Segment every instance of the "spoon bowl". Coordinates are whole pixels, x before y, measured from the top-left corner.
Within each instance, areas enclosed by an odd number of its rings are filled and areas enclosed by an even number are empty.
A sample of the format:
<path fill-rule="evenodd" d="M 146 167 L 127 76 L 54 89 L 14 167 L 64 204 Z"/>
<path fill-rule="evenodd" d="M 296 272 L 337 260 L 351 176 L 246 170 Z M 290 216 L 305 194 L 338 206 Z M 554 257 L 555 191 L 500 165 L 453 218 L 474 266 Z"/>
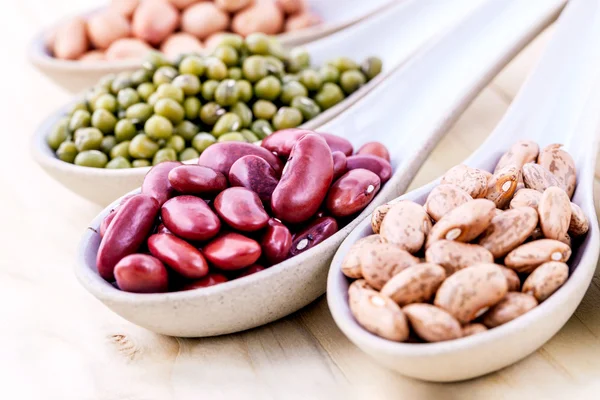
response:
<path fill-rule="evenodd" d="M 139 67 L 140 61 L 136 60 L 101 61 L 82 62 L 58 59 L 53 57 L 47 49 L 46 41 L 50 28 L 37 33 L 30 45 L 29 52 L 29 60 L 37 68 L 55 82 L 70 92 L 79 92 L 92 85 L 105 75 L 125 71 L 133 71 Z M 322 18 L 323 23 L 294 32 L 289 32 L 277 35 L 282 44 L 289 46 L 302 45 L 334 33 L 383 11 L 398 2 L 398 0 L 372 0 L 367 2 L 360 0 L 330 0 L 326 1 L 314 0 L 308 0 L 309 8 Z M 88 17 L 104 9 L 100 7 L 84 13 L 84 17 Z"/>
<path fill-rule="evenodd" d="M 431 381 L 453 381 L 473 378 L 502 368 L 525 357 L 543 345 L 563 326 L 576 309 L 590 283 L 597 264 L 600 250 L 598 224 L 593 201 L 593 185 L 598 137 L 600 98 L 598 35 L 598 22 L 600 18 L 600 2 L 572 0 L 559 20 L 554 36 L 538 67 L 532 74 L 511 106 L 507 114 L 487 141 L 464 164 L 491 172 L 503 153 L 518 139 L 535 140 L 541 147 L 554 143 L 562 143 L 576 161 L 579 183 L 572 201 L 581 207 L 590 221 L 590 229 L 583 241 L 576 246 L 569 262 L 571 274 L 566 283 L 549 298 L 531 311 L 510 322 L 480 334 L 446 342 L 421 344 L 397 343 L 383 339 L 364 330 L 353 317 L 348 306 L 348 280 L 341 272 L 340 266 L 345 255 L 355 241 L 372 233 L 369 217 L 361 222 L 340 247 L 332 263 L 328 279 L 328 303 L 335 322 L 350 340 L 383 365 L 408 376 Z M 394 200 L 410 200 L 422 204 L 439 180 Z M 569 59 L 572 63 L 564 64 L 563 59 Z"/>
<path fill-rule="evenodd" d="M 404 190 L 437 140 L 477 93 L 504 64 L 537 33 L 550 23 L 562 6 L 562 1 L 537 1 L 533 6 L 517 0 L 502 2 L 488 1 L 406 66 L 392 73 L 385 85 L 380 85 L 344 113 L 324 127 L 326 131 L 346 136 L 356 147 L 368 140 L 380 140 L 390 146 L 395 173 L 369 207 L 350 223 L 318 246 L 259 273 L 212 287 L 185 292 L 146 295 L 121 292 L 99 277 L 95 264 L 100 238 L 97 232 L 101 221 L 110 211 L 111 207 L 105 209 L 93 222 L 83 236 L 79 249 L 76 273 L 83 286 L 111 309 L 133 323 L 162 334 L 192 337 L 225 334 L 247 329 L 276 320 L 303 307 L 325 292 L 327 272 L 332 257 L 342 240 L 376 206 L 396 196 Z M 421 132 L 417 141 L 406 137 L 407 127 L 400 124 L 400 119 L 407 120 L 415 116 L 412 122 Z M 432 79 L 425 79 L 440 65 L 446 65 L 444 73 Z M 384 117 L 386 123 L 385 130 L 375 123 Z M 420 107 L 419 113 L 414 113 L 413 103 Z M 465 76 L 464 63 L 471 67 Z M 403 128 L 391 132 L 389 126 Z M 369 122 L 373 129 L 360 121 Z"/>
<path fill-rule="evenodd" d="M 425 2 L 418 0 L 411 0 L 396 4 L 385 13 L 374 16 L 367 21 L 307 45 L 306 49 L 311 55 L 312 60 L 320 65 L 335 54 L 350 55 L 358 61 L 375 54 L 381 55 L 384 67 L 383 72 L 369 82 L 342 102 L 302 125 L 303 128 L 316 129 L 341 113 L 368 93 L 386 78 L 433 37 L 459 21 L 485 0 L 456 0 L 450 3 L 445 0 L 432 0 Z M 86 168 L 63 162 L 58 160 L 46 143 L 45 138 L 59 119 L 66 114 L 69 106 L 62 108 L 43 122 L 33 137 L 32 150 L 34 158 L 49 175 L 77 194 L 102 206 L 106 206 L 116 198 L 140 186 L 149 168 L 122 169 L 118 170 Z M 382 39 L 373 41 L 377 36 Z"/>

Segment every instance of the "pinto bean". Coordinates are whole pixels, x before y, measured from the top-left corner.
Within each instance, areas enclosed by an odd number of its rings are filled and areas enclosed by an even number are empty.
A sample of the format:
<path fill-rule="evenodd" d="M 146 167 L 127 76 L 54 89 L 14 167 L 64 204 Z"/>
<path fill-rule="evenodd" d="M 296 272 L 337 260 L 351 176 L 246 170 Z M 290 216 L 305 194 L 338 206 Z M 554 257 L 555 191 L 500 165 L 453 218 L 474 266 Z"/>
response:
<path fill-rule="evenodd" d="M 133 14 L 132 27 L 133 34 L 138 38 L 143 40 L 153 45 L 157 45 L 165 39 L 178 28 L 180 18 L 178 10 L 171 4 L 164 0 L 153 0 L 151 1 L 142 1 Z"/>

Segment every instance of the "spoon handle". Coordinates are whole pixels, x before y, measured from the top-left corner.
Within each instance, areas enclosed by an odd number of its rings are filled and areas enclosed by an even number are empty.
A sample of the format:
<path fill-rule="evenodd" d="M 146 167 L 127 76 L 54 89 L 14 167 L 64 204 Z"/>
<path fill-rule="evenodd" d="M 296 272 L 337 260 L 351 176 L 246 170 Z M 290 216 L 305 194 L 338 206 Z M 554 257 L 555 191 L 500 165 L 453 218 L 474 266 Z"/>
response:
<path fill-rule="evenodd" d="M 600 121 L 600 108 L 598 104 L 600 92 L 597 84 L 600 76 L 600 0 L 571 0 L 559 18 L 548 46 L 537 66 L 528 78 L 502 120 L 491 135 L 475 154 L 470 157 L 466 163 L 486 168 L 492 167 L 499 156 L 514 142 L 520 139 L 531 139 L 542 145 L 553 143 L 562 143 L 575 159 L 580 171 L 594 167 L 598 144 L 597 127 Z M 498 157 L 490 159 L 490 154 L 494 154 Z M 580 182 L 584 181 L 585 177 L 580 176 Z"/>
<path fill-rule="evenodd" d="M 321 130 L 345 135 L 357 144 L 375 139 L 384 143 L 402 162 L 397 173 L 405 174 L 404 168 L 416 169 L 421 165 L 436 143 L 476 95 L 517 52 L 554 19 L 564 4 L 564 0 L 506 0 L 502 1 L 487 1 L 464 20 L 401 68 L 391 74 L 384 84 L 377 87 L 343 114 L 321 128 Z"/>

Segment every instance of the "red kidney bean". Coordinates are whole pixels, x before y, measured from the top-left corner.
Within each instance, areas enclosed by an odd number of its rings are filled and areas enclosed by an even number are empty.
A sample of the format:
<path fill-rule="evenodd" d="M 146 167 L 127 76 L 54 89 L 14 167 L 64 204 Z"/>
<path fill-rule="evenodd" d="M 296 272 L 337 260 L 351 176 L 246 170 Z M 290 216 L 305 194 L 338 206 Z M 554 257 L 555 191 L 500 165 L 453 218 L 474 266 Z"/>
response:
<path fill-rule="evenodd" d="M 294 237 L 291 248 L 289 253 L 291 257 L 295 256 L 310 249 L 320 243 L 334 234 L 338 231 L 338 225 L 336 220 L 331 217 L 323 217 L 317 219 L 301 231 L 297 233 Z"/>
<path fill-rule="evenodd" d="M 238 278 L 239 278 L 251 275 L 258 272 L 265 270 L 265 268 L 259 265 L 255 264 L 251 266 L 242 271 L 238 276 Z"/>
<path fill-rule="evenodd" d="M 358 155 L 347 157 L 347 166 L 348 170 L 352 170 L 360 168 L 369 170 L 378 175 L 382 183 L 386 182 L 390 179 L 392 172 L 391 164 L 381 157 L 365 154 L 361 155 Z"/>
<path fill-rule="evenodd" d="M 238 230 L 245 232 L 252 232 L 264 228 L 269 220 L 269 216 L 265 210 L 260 199 L 256 193 L 243 187 L 232 187 L 223 191 L 215 198 L 214 205 L 215 210 L 220 218 L 230 226 Z"/>
<path fill-rule="evenodd" d="M 199 250 L 187 242 L 172 235 L 163 233 L 150 236 L 148 240 L 148 247 L 151 254 L 181 275 L 190 279 L 198 279 L 207 275 L 209 271 L 208 265 L 204 257 Z"/>
<path fill-rule="evenodd" d="M 121 259 L 114 268 L 114 273 L 118 287 L 124 291 L 138 293 L 161 293 L 168 291 L 168 275 L 167 270 L 163 264 L 156 258 L 152 256 L 144 254 L 131 254 Z"/>
<path fill-rule="evenodd" d="M 334 171 L 333 176 L 333 180 L 336 180 L 347 172 L 347 158 L 345 154 L 339 151 L 332 152 L 333 164 L 333 169 Z"/>
<path fill-rule="evenodd" d="M 288 228 L 279 221 L 273 218 L 268 221 L 266 232 L 261 242 L 262 251 L 270 266 L 271 265 L 278 264 L 286 259 L 292 244 L 292 236 Z"/>
<path fill-rule="evenodd" d="M 118 209 L 114 209 L 103 219 L 100 225 L 99 232 L 100 237 L 103 238 L 105 234 L 108 227 L 116 215 Z"/>
<path fill-rule="evenodd" d="M 289 157 L 291 151 L 296 142 L 306 134 L 315 133 L 309 130 L 293 128 L 276 131 L 262 140 L 261 146 L 278 155 L 278 156 Z"/>
<path fill-rule="evenodd" d="M 204 254 L 207 260 L 216 267 L 225 270 L 238 270 L 249 266 L 255 263 L 259 258 L 261 254 L 261 249 L 259 244 L 255 241 L 242 235 L 235 233 L 226 233 L 207 244 L 204 248 Z"/>
<path fill-rule="evenodd" d="M 174 234 L 162 223 L 160 223 L 157 228 L 156 232 L 159 234 Z"/>
<path fill-rule="evenodd" d="M 223 142 L 214 144 L 203 151 L 198 160 L 198 165 L 208 167 L 220 172 L 226 176 L 228 176 L 231 167 L 235 161 L 244 156 L 249 155 L 255 155 L 264 159 L 268 162 L 278 175 L 282 172 L 282 163 L 280 159 L 266 149 L 249 143 L 237 142 Z"/>
<path fill-rule="evenodd" d="M 261 145 L 268 150 L 280 156 L 289 157 L 289 156 L 295 143 L 307 134 L 317 134 L 323 137 L 332 151 L 340 151 L 348 156 L 353 154 L 353 148 L 351 143 L 347 140 L 338 136 L 326 133 L 320 133 L 302 129 L 294 128 L 290 128 L 275 132 L 264 139 L 263 140 Z"/>
<path fill-rule="evenodd" d="M 171 170 L 168 175 L 168 179 L 172 187 L 178 192 L 184 194 L 202 195 L 203 194 L 216 194 L 227 188 L 227 179 L 223 174 L 210 168 L 197 165 L 183 165 Z"/>
<path fill-rule="evenodd" d="M 283 221 L 291 223 L 299 223 L 307 220 L 316 213 L 325 197 L 333 178 L 333 160 L 330 149 L 325 141 L 321 136 L 314 134 L 307 134 L 294 145 L 280 181 L 272 195 L 271 204 L 275 217 Z"/>
<path fill-rule="evenodd" d="M 210 208 L 205 201 L 197 197 L 185 195 L 173 198 L 169 200 L 162 206 L 161 213 L 163 224 L 172 232 L 176 235 L 187 240 L 202 241 L 210 239 L 216 236 L 220 229 L 221 225 L 220 220 Z"/>
<path fill-rule="evenodd" d="M 379 177 L 374 173 L 365 169 L 355 169 L 349 171 L 332 185 L 328 193 L 326 204 L 327 208 L 331 214 L 336 217 L 345 217 L 356 213 L 362 210 L 369 204 L 380 189 L 381 182 Z"/>
<path fill-rule="evenodd" d="M 382 144 L 378 142 L 368 142 L 359 148 L 357 155 L 372 155 L 377 156 L 384 159 L 390 163 L 390 155 L 386 147 Z"/>
<path fill-rule="evenodd" d="M 273 168 L 263 158 L 252 155 L 248 155 L 237 160 L 231 167 L 229 173 L 229 183 L 233 186 L 242 186 L 256 193 L 263 202 L 270 202 L 272 194 L 279 181 Z"/>
<path fill-rule="evenodd" d="M 156 199 L 148 195 L 139 194 L 132 197 L 120 207 L 111 223 L 105 233 L 98 250 L 96 262 L 98 271 L 101 277 L 108 281 L 114 281 L 114 269 L 116 264 L 124 257 L 137 251 L 153 228 L 158 211 L 160 207 Z"/>
<path fill-rule="evenodd" d="M 190 290 L 208 287 L 220 284 L 228 281 L 227 277 L 221 274 L 217 273 L 210 273 L 203 278 L 189 283 L 183 286 L 181 290 Z"/>
<path fill-rule="evenodd" d="M 173 188 L 167 178 L 170 171 L 175 168 L 181 165 L 181 162 L 175 161 L 166 161 L 158 164 L 152 168 L 146 175 L 142 184 L 141 193 L 154 197 L 158 201 L 160 206 L 173 196 L 174 192 Z"/>
<path fill-rule="evenodd" d="M 350 141 L 342 137 L 335 135 L 327 133 L 317 132 L 317 134 L 321 135 L 326 141 L 332 152 L 339 151 L 343 153 L 347 156 L 351 156 L 353 153 L 353 147 Z"/>

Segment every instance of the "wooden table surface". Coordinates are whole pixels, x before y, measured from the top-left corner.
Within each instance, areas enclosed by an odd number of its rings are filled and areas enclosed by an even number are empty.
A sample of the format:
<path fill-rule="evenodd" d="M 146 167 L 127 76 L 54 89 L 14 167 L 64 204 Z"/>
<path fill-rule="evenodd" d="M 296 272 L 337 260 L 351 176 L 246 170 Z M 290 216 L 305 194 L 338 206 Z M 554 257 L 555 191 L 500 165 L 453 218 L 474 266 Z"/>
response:
<path fill-rule="evenodd" d="M 26 61 L 26 46 L 34 31 L 72 8 L 77 0 L 29 1 L 4 1 L 0 7 L 0 23 L 4 26 L 2 38 L 2 134 L 3 145 L 0 149 L 0 178 L 2 218 L 0 259 L 0 399 L 121 400 L 215 399 L 508 399 L 523 398 L 532 399 L 599 398 L 594 389 L 600 388 L 600 282 L 597 275 L 577 311 L 560 332 L 540 350 L 513 366 L 478 379 L 454 384 L 434 384 L 408 379 L 379 366 L 346 339 L 333 322 L 323 297 L 297 313 L 274 323 L 244 333 L 205 339 L 177 339 L 160 336 L 135 326 L 109 311 L 78 284 L 73 273 L 76 246 L 89 221 L 100 211 L 99 207 L 73 194 L 52 180 L 30 159 L 28 146 L 32 133 L 43 118 L 66 101 L 70 96 L 37 72 Z M 550 32 L 546 32 L 513 61 L 479 96 L 431 155 L 411 186 L 417 187 L 436 177 L 463 159 L 482 142 L 502 116 L 532 66 L 536 63 Z"/>

